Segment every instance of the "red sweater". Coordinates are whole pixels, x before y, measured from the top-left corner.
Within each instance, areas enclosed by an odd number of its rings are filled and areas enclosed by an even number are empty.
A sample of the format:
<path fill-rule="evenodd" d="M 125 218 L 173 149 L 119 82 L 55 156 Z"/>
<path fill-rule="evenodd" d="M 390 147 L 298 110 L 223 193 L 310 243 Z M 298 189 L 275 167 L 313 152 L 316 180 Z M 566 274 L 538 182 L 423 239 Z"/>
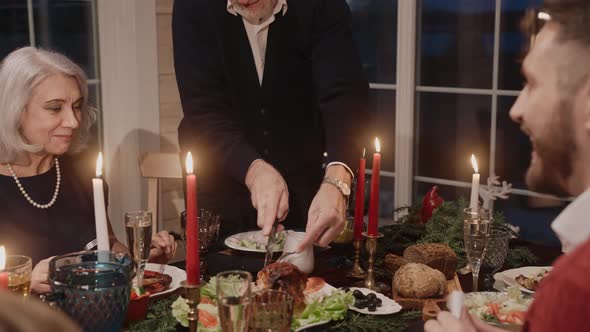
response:
<path fill-rule="evenodd" d="M 553 270 L 543 280 L 536 294 L 535 299 L 528 312 L 526 321 L 523 331 L 538 332 L 549 332 L 590 331 L 590 240 L 588 240 L 572 252 L 561 257 L 555 262 Z"/>

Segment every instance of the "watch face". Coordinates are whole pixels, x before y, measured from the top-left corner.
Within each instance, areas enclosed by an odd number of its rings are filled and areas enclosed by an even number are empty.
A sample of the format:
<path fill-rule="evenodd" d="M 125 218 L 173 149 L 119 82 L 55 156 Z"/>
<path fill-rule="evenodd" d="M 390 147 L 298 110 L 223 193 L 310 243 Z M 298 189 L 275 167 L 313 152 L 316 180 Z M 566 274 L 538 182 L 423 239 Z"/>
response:
<path fill-rule="evenodd" d="M 351 192 L 351 191 L 348 185 L 344 184 L 342 184 L 341 187 L 342 192 L 345 196 L 349 196 Z"/>

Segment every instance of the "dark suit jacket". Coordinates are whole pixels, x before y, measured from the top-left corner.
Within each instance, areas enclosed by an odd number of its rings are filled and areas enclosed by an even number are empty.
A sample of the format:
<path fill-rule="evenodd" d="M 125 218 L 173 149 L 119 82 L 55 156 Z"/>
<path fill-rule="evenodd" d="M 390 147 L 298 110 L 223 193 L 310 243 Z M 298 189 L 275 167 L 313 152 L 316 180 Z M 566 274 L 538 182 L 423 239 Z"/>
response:
<path fill-rule="evenodd" d="M 205 200 L 206 208 L 220 208 L 225 215 L 229 200 L 233 209 L 253 211 L 244 181 L 247 170 L 254 159 L 263 158 L 278 169 L 287 182 L 292 201 L 290 215 L 297 214 L 299 219 L 306 219 L 306 209 L 319 185 L 322 177 L 321 165 L 323 152 L 327 151 L 330 159 L 345 162 L 354 169 L 363 146 L 369 141 L 367 135 L 367 112 L 368 84 L 363 74 L 350 29 L 350 11 L 344 0 L 288 0 L 288 9 L 284 17 L 280 11 L 269 30 L 263 81 L 261 87 L 256 73 L 255 65 L 242 19 L 227 12 L 225 0 L 176 0 L 174 4 L 173 23 L 174 56 L 177 80 L 184 116 L 179 128 L 179 141 L 183 152 L 190 149 L 195 156 L 200 186 L 199 201 Z M 304 211 L 293 211 L 300 206 Z"/>

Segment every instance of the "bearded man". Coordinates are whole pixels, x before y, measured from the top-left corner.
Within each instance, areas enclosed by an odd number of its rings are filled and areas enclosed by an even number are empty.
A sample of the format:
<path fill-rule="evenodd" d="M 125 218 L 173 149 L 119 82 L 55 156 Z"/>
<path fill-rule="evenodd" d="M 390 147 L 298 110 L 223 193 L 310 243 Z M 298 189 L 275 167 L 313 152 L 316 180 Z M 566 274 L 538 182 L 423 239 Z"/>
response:
<path fill-rule="evenodd" d="M 553 0 L 548 3 L 545 12 L 551 17 L 537 35 L 533 45 L 522 66 L 522 71 L 526 79 L 526 84 L 510 112 L 511 117 L 531 139 L 533 148 L 530 166 L 526 175 L 527 185 L 533 190 L 557 195 L 578 196 L 553 222 L 552 227 L 562 242 L 565 254 L 556 261 L 552 271 L 543 280 L 535 295 L 535 299 L 527 314 L 523 331 L 590 331 L 590 284 L 586 278 L 590 275 L 590 57 L 590 3 L 586 1 Z M 431 320 L 424 325 L 427 332 L 449 331 L 503 331 L 489 326 L 474 318 L 464 311 L 461 320 L 456 320 L 447 312 L 441 312 L 436 320 Z"/>

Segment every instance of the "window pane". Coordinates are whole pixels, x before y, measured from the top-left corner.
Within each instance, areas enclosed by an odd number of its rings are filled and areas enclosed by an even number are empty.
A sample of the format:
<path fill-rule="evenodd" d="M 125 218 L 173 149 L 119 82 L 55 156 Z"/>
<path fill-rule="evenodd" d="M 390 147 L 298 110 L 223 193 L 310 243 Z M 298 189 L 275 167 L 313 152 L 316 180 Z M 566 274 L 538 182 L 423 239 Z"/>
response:
<path fill-rule="evenodd" d="M 95 63 L 95 56 L 96 52 L 95 47 L 94 32 L 95 26 L 93 20 L 93 0 L 33 0 L 34 12 L 34 19 L 36 39 L 36 45 L 42 47 L 52 49 L 68 56 L 85 70 L 90 79 L 97 78 L 97 69 Z"/>
<path fill-rule="evenodd" d="M 525 240 L 549 245 L 560 246 L 560 242 L 553 231 L 550 226 L 553 221 L 564 208 L 566 203 L 561 201 L 516 195 L 511 195 L 508 200 L 500 200 L 494 203 L 496 211 L 503 213 L 507 221 L 512 224 L 520 227 L 520 237 Z"/>
<path fill-rule="evenodd" d="M 375 136 L 379 137 L 381 145 L 381 170 L 394 172 L 395 168 L 395 141 L 396 91 L 392 90 L 382 90 L 370 89 L 370 107 L 372 122 L 376 132 L 369 135 L 371 141 L 367 142 L 366 149 L 366 154 L 369 166 L 372 164 L 372 156 L 375 150 L 374 141 Z"/>
<path fill-rule="evenodd" d="M 0 59 L 2 59 L 8 54 L 17 48 L 29 45 L 29 40 L 28 25 L 26 1 L 18 0 L 2 0 L 0 3 Z"/>
<path fill-rule="evenodd" d="M 525 12 L 529 8 L 537 8 L 541 6 L 543 0 L 502 0 L 501 26 L 499 68 L 499 89 L 508 90 L 520 90 L 522 87 L 523 78 L 520 72 L 520 62 L 523 56 L 524 47 L 528 42 L 528 37 L 521 32 L 520 25 L 521 20 Z"/>
<path fill-rule="evenodd" d="M 492 88 L 492 76 L 495 6 L 495 1 L 451 0 L 423 0 L 418 2 L 418 47 L 419 65 L 417 75 L 418 85 L 435 86 L 445 86 L 475 88 Z"/>
<path fill-rule="evenodd" d="M 496 173 L 502 179 L 512 183 L 514 188 L 526 188 L 524 177 L 530 163 L 532 148 L 529 138 L 520 130 L 520 126 L 509 118 L 509 112 L 517 97 L 498 97 L 498 104 L 496 143 L 496 160 L 495 165 Z"/>
<path fill-rule="evenodd" d="M 363 62 L 364 69 L 370 82 L 394 84 L 396 81 L 396 56 L 397 34 L 397 0 L 347 0 L 352 12 L 353 33 Z"/>
<path fill-rule="evenodd" d="M 417 175 L 463 181 L 471 181 L 472 168 L 469 160 L 471 154 L 475 154 L 478 160 L 482 181 L 488 177 L 489 163 L 491 116 L 490 110 L 491 102 L 491 97 L 487 96 L 449 94 L 435 93 L 418 93 L 417 99 L 416 136 L 418 141 L 416 154 L 417 158 Z"/>

